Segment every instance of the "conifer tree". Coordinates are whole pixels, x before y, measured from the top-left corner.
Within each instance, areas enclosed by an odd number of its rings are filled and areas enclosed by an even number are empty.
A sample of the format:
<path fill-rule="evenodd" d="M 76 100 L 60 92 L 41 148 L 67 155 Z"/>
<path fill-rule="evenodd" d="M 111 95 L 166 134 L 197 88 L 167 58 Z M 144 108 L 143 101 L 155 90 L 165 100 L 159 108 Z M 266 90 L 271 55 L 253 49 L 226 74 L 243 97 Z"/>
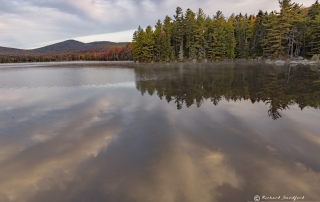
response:
<path fill-rule="evenodd" d="M 155 24 L 155 29 L 153 34 L 154 40 L 154 58 L 156 61 L 161 60 L 163 59 L 164 51 L 164 41 L 163 30 L 163 26 L 160 20 L 159 19 L 156 25 Z"/>
<path fill-rule="evenodd" d="M 231 59 L 235 58 L 235 52 L 236 42 L 234 34 L 234 29 L 235 31 L 234 25 L 234 21 L 235 19 L 233 15 L 231 15 L 225 25 L 226 35 L 225 41 L 227 42 L 226 45 L 226 58 Z"/>
<path fill-rule="evenodd" d="M 197 53 L 197 57 L 198 59 L 202 59 L 205 58 L 206 54 L 205 52 L 207 44 L 206 45 L 206 41 L 204 37 L 207 30 L 205 26 L 205 19 L 206 17 L 202 9 L 199 8 L 197 16 L 196 24 L 196 28 L 194 31 L 194 38 L 195 42 L 193 46 Z"/>
<path fill-rule="evenodd" d="M 308 14 L 309 18 L 309 23 L 308 21 L 309 29 L 309 38 L 310 42 L 308 46 L 309 46 L 310 52 L 309 50 L 308 55 L 320 54 L 320 5 L 318 1 L 319 0 L 316 0 L 316 1 L 311 7 Z"/>
<path fill-rule="evenodd" d="M 308 11 L 308 15 L 311 20 L 315 20 L 316 18 L 320 13 L 320 5 L 318 0 L 315 0 L 317 1 L 313 4 L 312 5 Z"/>
<path fill-rule="evenodd" d="M 311 50 L 310 55 L 319 55 L 320 53 L 320 14 L 319 13 L 313 21 L 312 19 L 312 21 L 311 27 L 313 36 L 312 34 L 310 45 L 311 45 Z"/>
<path fill-rule="evenodd" d="M 196 58 L 196 54 L 195 43 L 195 36 L 196 24 L 195 13 L 189 9 L 188 8 L 185 14 L 184 24 L 185 24 L 185 50 L 186 55 L 189 59 L 193 59 Z"/>
<path fill-rule="evenodd" d="M 263 24 L 264 27 L 266 31 L 266 36 L 263 40 L 263 52 L 265 56 L 279 57 L 279 55 L 283 52 L 284 48 L 282 44 L 282 30 L 277 26 L 278 24 L 278 16 L 273 12 L 272 11 L 269 15 L 265 16 L 265 20 Z"/>
<path fill-rule="evenodd" d="M 283 1 L 279 1 L 281 10 L 280 11 L 279 16 L 278 14 L 277 26 L 274 26 L 273 30 L 273 34 L 278 34 L 277 39 L 278 37 L 279 42 L 278 46 L 274 48 L 276 50 L 274 54 L 276 57 L 276 55 L 280 56 L 281 54 L 285 54 L 285 50 L 287 45 L 287 41 L 289 33 L 291 30 L 293 22 L 293 15 L 292 11 L 293 9 L 294 3 L 291 3 L 291 0 L 281 0 Z"/>
<path fill-rule="evenodd" d="M 182 10 L 180 7 L 177 7 L 176 9 L 176 13 L 174 16 L 174 20 L 172 28 L 172 39 L 174 46 L 174 54 L 175 58 L 177 58 L 181 60 L 183 60 L 183 51 L 184 43 L 183 45 L 184 28 L 184 23 L 183 25 L 184 18 Z"/>
<path fill-rule="evenodd" d="M 289 32 L 287 37 L 288 43 L 288 49 L 287 54 L 292 58 L 295 56 L 299 56 L 300 54 L 302 43 L 301 39 L 302 31 L 301 24 L 303 21 L 303 16 L 301 8 L 301 6 L 297 4 L 294 4 L 292 10 L 291 9 L 292 15 L 291 20 L 292 26 L 290 32 Z"/>
<path fill-rule="evenodd" d="M 173 59 L 173 49 L 171 44 L 172 34 L 172 27 L 171 18 L 168 16 L 166 16 L 164 22 L 163 26 L 163 30 L 162 34 L 164 38 L 163 49 L 164 47 L 163 56 L 166 61 L 169 61 Z"/>
<path fill-rule="evenodd" d="M 266 33 L 265 26 L 263 26 L 265 20 L 265 16 L 269 15 L 267 14 L 269 13 L 262 13 L 264 12 L 260 10 L 255 18 L 253 31 L 252 36 L 250 42 L 250 55 L 254 57 L 258 56 L 258 57 L 263 55 L 263 45 L 262 47 L 263 40 L 266 36 Z"/>
<path fill-rule="evenodd" d="M 153 31 L 151 27 L 152 26 L 148 26 L 143 36 L 143 40 L 142 55 L 142 61 L 149 62 L 151 62 L 153 60 L 154 56 L 154 40 Z"/>
<path fill-rule="evenodd" d="M 247 15 L 247 13 L 244 17 L 241 13 L 235 17 L 235 28 L 236 46 L 236 56 L 239 58 L 248 58 L 249 54 L 249 45 L 248 38 L 247 34 L 249 29 L 249 21 Z"/>
<path fill-rule="evenodd" d="M 132 47 L 133 45 L 132 55 L 134 60 L 137 61 L 142 61 L 142 51 L 144 44 L 143 45 L 144 30 L 139 26 L 137 31 L 134 32 L 133 37 L 133 41 Z"/>
<path fill-rule="evenodd" d="M 221 11 L 220 12 L 219 10 L 213 18 L 213 33 L 211 33 L 212 44 L 211 45 L 212 47 L 210 51 L 211 55 L 210 58 L 213 60 L 223 60 L 225 57 L 226 50 L 225 37 L 224 38 L 225 34 L 224 26 L 226 22 L 224 17 Z"/>

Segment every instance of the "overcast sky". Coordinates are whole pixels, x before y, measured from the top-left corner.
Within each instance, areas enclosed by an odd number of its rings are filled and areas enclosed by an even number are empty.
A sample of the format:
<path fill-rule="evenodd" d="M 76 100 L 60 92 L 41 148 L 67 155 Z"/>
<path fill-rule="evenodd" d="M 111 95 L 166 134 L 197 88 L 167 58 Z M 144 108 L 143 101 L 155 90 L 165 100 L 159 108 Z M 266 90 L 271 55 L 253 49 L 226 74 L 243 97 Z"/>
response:
<path fill-rule="evenodd" d="M 219 9 L 227 16 L 233 13 L 241 13 L 256 14 L 260 8 L 265 11 L 279 10 L 278 0 L 0 0 L 0 46 L 29 49 L 39 47 L 69 39 L 76 39 L 84 42 L 101 41 L 131 41 L 133 31 L 140 25 L 145 28 L 148 25 L 154 25 L 158 19 L 164 20 L 165 15 L 173 16 L 176 7 L 180 6 L 184 11 L 189 8 L 196 12 L 199 7 L 203 9 L 205 13 L 211 16 Z M 295 2 L 309 6 L 316 0 L 296 0 Z"/>

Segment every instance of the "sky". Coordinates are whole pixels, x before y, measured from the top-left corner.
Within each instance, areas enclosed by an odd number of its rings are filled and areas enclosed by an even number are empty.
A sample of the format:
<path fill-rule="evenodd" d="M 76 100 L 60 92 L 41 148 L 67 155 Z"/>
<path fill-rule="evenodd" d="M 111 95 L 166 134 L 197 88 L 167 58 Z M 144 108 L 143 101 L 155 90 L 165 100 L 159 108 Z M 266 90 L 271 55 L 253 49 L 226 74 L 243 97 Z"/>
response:
<path fill-rule="evenodd" d="M 188 7 L 196 12 L 201 7 L 207 15 L 213 16 L 220 9 L 226 17 L 234 13 L 240 13 L 256 14 L 260 9 L 266 11 L 279 10 L 278 0 L 0 0 L 0 46 L 26 49 L 30 49 L 40 47 L 70 39 L 78 40 L 83 42 L 104 41 L 124 42 L 132 40 L 132 34 L 140 24 L 142 28 L 150 25 L 154 26 L 158 19 L 163 20 L 166 15 L 173 16 L 175 12 L 175 8 L 179 6 L 185 11 Z M 302 4 L 307 7 L 316 1 L 314 0 L 297 0 L 293 2 Z"/>

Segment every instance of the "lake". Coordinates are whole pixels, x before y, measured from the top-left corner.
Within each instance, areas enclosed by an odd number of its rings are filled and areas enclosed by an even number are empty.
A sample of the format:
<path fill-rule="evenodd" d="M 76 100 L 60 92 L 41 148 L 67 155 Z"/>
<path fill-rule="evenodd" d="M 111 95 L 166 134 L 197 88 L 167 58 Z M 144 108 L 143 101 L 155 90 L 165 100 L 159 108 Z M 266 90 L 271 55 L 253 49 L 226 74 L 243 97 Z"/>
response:
<path fill-rule="evenodd" d="M 107 201 L 134 202 L 239 202 L 254 201 L 254 196 L 265 197 L 304 197 L 301 201 L 320 201 L 320 75 L 319 68 L 314 66 L 277 66 L 255 63 L 157 64 L 152 65 L 128 63 L 78 62 L 74 63 L 44 63 L 0 65 L 0 202 L 103 202 Z"/>

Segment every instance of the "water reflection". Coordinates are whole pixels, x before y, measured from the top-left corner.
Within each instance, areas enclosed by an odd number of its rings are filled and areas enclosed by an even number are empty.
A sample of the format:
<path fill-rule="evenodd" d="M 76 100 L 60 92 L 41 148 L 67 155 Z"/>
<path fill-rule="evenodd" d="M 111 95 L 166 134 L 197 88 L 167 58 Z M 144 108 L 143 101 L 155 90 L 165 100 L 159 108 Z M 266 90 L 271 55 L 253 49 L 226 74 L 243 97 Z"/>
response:
<path fill-rule="evenodd" d="M 134 80 L 134 71 L 130 68 L 123 68 L 123 66 L 107 65 L 89 65 L 76 67 L 75 64 L 68 66 L 58 63 L 53 66 L 49 66 L 29 67 L 29 64 L 23 65 L 21 67 L 3 68 L 0 67 L 0 89 L 5 89 L 34 88 L 70 87 L 89 86 L 93 86 L 97 87 L 107 85 L 131 85 Z M 107 67 L 108 71 L 104 71 Z"/>
<path fill-rule="evenodd" d="M 281 74 L 285 69 L 275 69 L 271 67 L 221 67 L 214 68 L 200 67 L 194 68 L 185 66 L 153 68 L 140 66 L 135 69 L 128 69 L 128 74 L 136 77 L 123 80 L 118 71 L 110 68 L 96 70 L 78 69 L 78 75 L 93 79 L 67 85 L 59 85 L 60 79 L 51 79 L 48 83 L 31 75 L 38 75 L 39 68 L 26 69 L 30 78 L 26 89 L 5 81 L 7 88 L 0 88 L 0 202 L 60 202 L 105 201 L 178 202 L 182 201 L 217 202 L 252 201 L 255 195 L 286 196 L 294 195 L 305 196 L 306 200 L 319 200 L 320 174 L 320 138 L 318 130 L 319 111 L 306 106 L 302 112 L 298 104 L 291 104 L 290 109 L 282 112 L 284 118 L 274 121 L 265 115 L 269 107 L 261 98 L 252 105 L 250 89 L 246 99 L 239 93 L 230 94 L 226 85 L 235 82 L 232 92 L 242 92 L 239 84 L 242 77 L 244 81 L 256 83 L 239 75 L 264 75 L 270 72 Z M 208 88 L 192 88 L 193 84 L 209 83 L 214 80 L 220 89 L 210 95 Z M 178 95 L 189 96 L 189 107 L 183 107 L 177 110 L 177 103 L 173 102 Z M 146 91 L 137 91 L 133 85 L 115 85 L 135 80 L 137 87 L 147 86 Z M 100 79 L 102 75 L 113 75 L 112 87 L 107 80 Z M 216 107 L 212 105 L 211 99 L 214 95 L 221 96 Z M 317 91 L 309 88 L 303 90 L 301 85 L 300 91 L 317 95 Z M 64 75 L 65 69 L 56 68 L 56 74 Z M 180 94 L 166 94 L 166 92 L 176 92 L 174 88 L 182 89 Z M 236 102 L 228 102 L 226 94 L 231 98 L 238 97 Z M 166 95 L 172 95 L 172 102 L 167 103 Z M 309 70 L 297 69 L 304 74 Z M 189 92 L 198 96 L 183 95 Z M 183 87 L 184 83 L 193 90 Z M 98 82 L 92 85 L 96 76 Z M 186 106 L 186 98 L 181 106 Z M 161 92 L 163 100 L 159 99 Z"/>
<path fill-rule="evenodd" d="M 152 68 L 135 68 L 136 80 L 136 87 L 143 95 L 147 92 L 151 95 L 156 94 L 161 99 L 176 103 L 178 111 L 184 106 L 189 107 L 193 105 L 200 107 L 205 100 L 210 100 L 214 105 L 218 105 L 221 100 L 233 101 L 250 100 L 253 104 L 257 102 L 262 102 L 269 106 L 268 114 L 273 119 L 277 119 L 281 117 L 280 111 L 288 109 L 291 106 L 297 104 L 302 111 L 305 107 L 320 108 L 320 75 L 315 67 L 303 66 L 295 66 L 275 67 L 270 65 L 254 64 L 238 64 L 220 65 L 220 67 L 210 68 L 210 65 L 197 65 L 181 65 L 173 70 L 172 67 Z"/>

